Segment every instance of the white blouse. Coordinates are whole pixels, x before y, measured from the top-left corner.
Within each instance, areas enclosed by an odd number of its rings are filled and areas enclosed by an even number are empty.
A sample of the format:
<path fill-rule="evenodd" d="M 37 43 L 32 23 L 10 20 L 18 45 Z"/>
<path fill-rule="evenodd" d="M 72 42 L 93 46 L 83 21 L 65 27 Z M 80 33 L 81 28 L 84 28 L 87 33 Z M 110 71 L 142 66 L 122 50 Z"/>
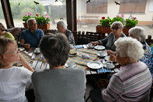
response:
<path fill-rule="evenodd" d="M 0 69 L 0 102 L 28 102 L 26 98 L 25 93 L 26 86 L 29 86 L 32 82 L 31 83 L 31 78 L 32 72 L 27 69 L 23 67 L 19 67 L 13 66 L 13 67 L 6 69 Z"/>

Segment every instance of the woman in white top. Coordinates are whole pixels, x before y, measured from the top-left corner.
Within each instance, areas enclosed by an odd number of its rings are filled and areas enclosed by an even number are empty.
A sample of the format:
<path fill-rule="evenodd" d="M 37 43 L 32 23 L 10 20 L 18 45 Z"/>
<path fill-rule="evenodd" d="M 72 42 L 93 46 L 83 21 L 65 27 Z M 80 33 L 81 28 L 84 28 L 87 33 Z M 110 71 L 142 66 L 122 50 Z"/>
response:
<path fill-rule="evenodd" d="M 0 102 L 28 102 L 28 101 L 25 95 L 25 89 L 30 86 L 32 82 L 31 81 L 31 75 L 34 70 L 33 69 L 22 56 L 19 52 L 17 46 L 16 42 L 13 40 L 6 38 L 0 38 Z M 23 67 L 20 67 L 12 66 L 12 63 L 18 61 L 20 61 L 23 65 Z"/>

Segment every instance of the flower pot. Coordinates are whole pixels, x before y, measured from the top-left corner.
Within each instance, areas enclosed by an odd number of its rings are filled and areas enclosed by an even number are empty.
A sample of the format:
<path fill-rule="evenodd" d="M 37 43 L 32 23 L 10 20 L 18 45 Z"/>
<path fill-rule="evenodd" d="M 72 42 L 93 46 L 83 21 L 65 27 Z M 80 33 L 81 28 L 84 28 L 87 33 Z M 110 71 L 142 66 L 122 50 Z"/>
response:
<path fill-rule="evenodd" d="M 28 24 L 27 23 L 23 23 L 25 29 L 28 29 Z"/>
<path fill-rule="evenodd" d="M 43 30 L 44 29 L 49 29 L 50 27 L 50 23 L 46 23 L 48 24 L 38 24 L 38 28 Z"/>
<path fill-rule="evenodd" d="M 96 32 L 99 33 L 110 33 L 111 31 L 110 27 L 106 27 L 99 25 L 97 25 L 96 28 Z"/>
<path fill-rule="evenodd" d="M 123 32 L 125 35 L 129 35 L 128 30 L 129 32 L 129 29 L 133 28 L 131 27 L 125 27 L 123 28 Z"/>

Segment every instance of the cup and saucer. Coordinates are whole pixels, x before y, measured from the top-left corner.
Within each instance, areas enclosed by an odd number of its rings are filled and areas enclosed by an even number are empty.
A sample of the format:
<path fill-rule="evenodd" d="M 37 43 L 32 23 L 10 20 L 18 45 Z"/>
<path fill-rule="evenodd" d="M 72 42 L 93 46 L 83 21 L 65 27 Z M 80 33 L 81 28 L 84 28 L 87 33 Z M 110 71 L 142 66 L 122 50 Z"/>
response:
<path fill-rule="evenodd" d="M 104 67 L 109 69 L 113 69 L 115 66 L 112 61 L 106 61 L 106 63 L 103 63 L 103 65 Z"/>
<path fill-rule="evenodd" d="M 105 50 L 103 51 L 98 51 L 97 56 L 99 57 L 103 57 L 107 56 L 107 52 Z"/>
<path fill-rule="evenodd" d="M 87 46 L 87 48 L 92 49 L 95 47 L 92 43 L 88 43 Z"/>
<path fill-rule="evenodd" d="M 76 66 L 75 62 L 71 61 L 68 61 L 65 65 L 65 67 L 70 68 L 75 68 Z"/>

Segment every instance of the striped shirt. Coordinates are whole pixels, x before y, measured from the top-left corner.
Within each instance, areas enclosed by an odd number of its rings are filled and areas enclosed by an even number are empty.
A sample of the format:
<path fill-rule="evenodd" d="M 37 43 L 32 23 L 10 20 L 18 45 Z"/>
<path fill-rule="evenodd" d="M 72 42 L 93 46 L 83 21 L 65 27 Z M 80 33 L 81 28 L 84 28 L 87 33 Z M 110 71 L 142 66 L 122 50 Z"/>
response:
<path fill-rule="evenodd" d="M 114 74 L 110 80 L 108 87 L 106 89 L 102 90 L 102 98 L 107 102 L 147 102 L 148 100 L 149 95 L 151 86 L 152 84 L 152 78 L 149 70 L 147 66 L 147 65 L 140 61 L 136 63 L 135 63 L 120 67 L 120 72 Z"/>

